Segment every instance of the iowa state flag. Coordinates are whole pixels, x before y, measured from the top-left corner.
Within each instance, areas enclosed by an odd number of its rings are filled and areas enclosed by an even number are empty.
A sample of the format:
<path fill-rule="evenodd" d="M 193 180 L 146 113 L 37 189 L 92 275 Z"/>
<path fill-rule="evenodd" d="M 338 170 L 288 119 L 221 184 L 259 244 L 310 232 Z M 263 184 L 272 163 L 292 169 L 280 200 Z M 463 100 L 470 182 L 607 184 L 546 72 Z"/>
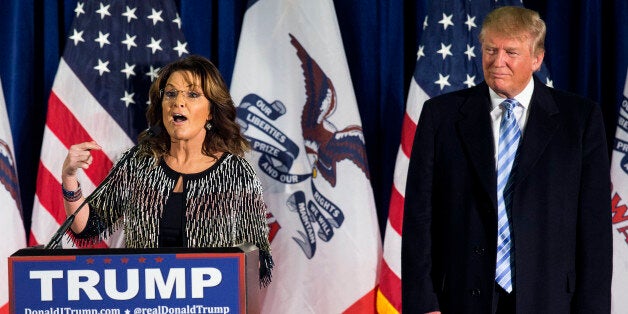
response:
<path fill-rule="evenodd" d="M 271 284 L 264 292 L 262 313 L 371 313 L 375 311 L 375 292 L 381 247 L 373 195 L 370 183 L 360 118 L 332 1 L 261 0 L 250 3 L 244 18 L 231 89 L 239 121 L 253 146 L 249 157 L 263 183 L 265 200 L 270 212 L 271 246 L 276 265 Z"/>
<path fill-rule="evenodd" d="M 613 261 L 613 272 L 611 296 L 611 313 L 615 314 L 628 313 L 628 300 L 627 296 L 628 288 L 628 40 L 628 25 L 625 21 L 625 14 L 628 10 L 628 2 L 618 0 L 609 2 L 614 9 L 615 37 L 614 54 L 611 55 L 616 57 L 617 68 L 615 84 L 615 97 L 618 110 L 617 115 L 617 121 L 614 141 L 612 145 L 611 166 L 612 197 Z"/>
<path fill-rule="evenodd" d="M 628 178 L 628 69 L 626 69 L 626 74 L 625 85 L 623 89 L 623 98 L 620 102 L 615 138 L 613 146 L 611 165 L 612 199 L 613 246 L 613 269 L 612 292 L 612 313 L 626 313 L 628 310 L 628 300 L 625 293 L 628 292 Z"/>
<path fill-rule="evenodd" d="M 140 131 L 146 128 L 145 112 L 147 105 L 149 86 L 156 77 L 160 67 L 187 53 L 186 45 L 181 28 L 181 21 L 172 0 L 151 0 L 133 1 L 113 0 L 109 1 L 79 1 L 74 11 L 75 17 L 66 39 L 65 49 L 56 74 L 48 104 L 48 109 L 37 179 L 36 194 L 33 208 L 30 241 L 31 245 L 47 243 L 54 232 L 66 218 L 61 191 L 61 172 L 63 162 L 71 145 L 94 139 L 104 150 L 91 152 L 95 160 L 90 168 L 79 172 L 78 178 L 86 196 L 100 183 L 121 153 L 133 145 Z"/>
<path fill-rule="evenodd" d="M 0 81 L 0 205 L 0 230 L 2 230 L 2 239 L 0 242 L 0 314 L 8 313 L 8 267 L 7 258 L 16 251 L 26 246 L 26 238 L 23 223 L 17 172 L 17 168 L 14 156 L 14 146 L 4 97 L 2 87 Z"/>

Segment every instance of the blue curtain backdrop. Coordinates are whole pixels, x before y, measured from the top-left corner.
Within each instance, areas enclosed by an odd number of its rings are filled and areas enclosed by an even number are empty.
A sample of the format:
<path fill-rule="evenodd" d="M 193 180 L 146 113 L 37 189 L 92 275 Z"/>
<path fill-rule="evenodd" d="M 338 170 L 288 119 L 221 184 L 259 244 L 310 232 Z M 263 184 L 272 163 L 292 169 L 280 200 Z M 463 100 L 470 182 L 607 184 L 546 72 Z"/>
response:
<path fill-rule="evenodd" d="M 381 227 L 385 226 L 395 160 L 400 138 L 400 129 L 405 107 L 405 98 L 415 63 L 417 44 L 428 1 L 338 0 L 334 2 L 365 133 L 368 157 Z M 48 98 L 61 53 L 67 41 L 67 33 L 73 18 L 77 0 L 38 1 L 34 0 L 10 0 L 0 4 L 0 42 L 4 43 L 0 53 L 0 70 L 15 146 L 26 229 L 30 230 L 30 219 L 35 190 L 36 177 Z M 614 135 L 617 109 L 628 65 L 628 23 L 624 20 L 628 13 L 628 0 L 558 0 L 554 1 L 526 0 L 523 5 L 540 12 L 548 27 L 545 61 L 552 75 L 555 87 L 575 92 L 599 102 L 604 113 L 609 143 Z M 178 6 L 190 52 L 208 57 L 218 66 L 226 80 L 230 83 L 246 1 L 242 0 L 230 1 L 178 0 Z"/>

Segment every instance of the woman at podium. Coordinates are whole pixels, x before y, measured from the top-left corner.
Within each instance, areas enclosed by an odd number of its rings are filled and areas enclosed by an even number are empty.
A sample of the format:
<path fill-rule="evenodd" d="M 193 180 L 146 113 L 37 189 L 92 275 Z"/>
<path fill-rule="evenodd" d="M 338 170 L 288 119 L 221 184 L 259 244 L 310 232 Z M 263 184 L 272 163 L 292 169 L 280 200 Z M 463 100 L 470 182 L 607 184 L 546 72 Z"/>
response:
<path fill-rule="evenodd" d="M 265 285 L 269 284 L 273 265 L 268 238 L 268 227 L 266 221 L 266 208 L 262 195 L 262 186 L 252 167 L 243 157 L 249 145 L 236 122 L 236 110 L 228 89 L 216 67 L 207 59 L 197 56 L 190 56 L 178 60 L 161 69 L 149 92 L 150 102 L 146 115 L 150 127 L 139 135 L 138 145 L 125 152 L 112 168 L 107 178 L 87 199 L 87 203 L 76 215 L 71 228 L 71 236 L 80 243 L 88 244 L 109 236 L 119 228 L 123 228 L 125 235 L 125 246 L 130 248 L 179 247 L 229 247 L 245 242 L 254 243 L 260 250 L 260 280 Z M 92 151 L 102 148 L 94 141 L 72 145 L 64 162 L 62 172 L 62 186 L 65 210 L 68 215 L 73 214 L 85 201 L 77 175 L 78 168 L 87 169 L 93 162 Z"/>

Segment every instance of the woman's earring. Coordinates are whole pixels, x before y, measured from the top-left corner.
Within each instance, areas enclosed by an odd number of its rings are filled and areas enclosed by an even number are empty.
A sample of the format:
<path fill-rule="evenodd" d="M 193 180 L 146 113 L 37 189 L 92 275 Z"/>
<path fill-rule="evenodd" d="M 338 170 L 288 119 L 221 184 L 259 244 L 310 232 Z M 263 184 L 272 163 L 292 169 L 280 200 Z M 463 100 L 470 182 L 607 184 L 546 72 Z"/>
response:
<path fill-rule="evenodd" d="M 211 130 L 212 126 L 211 122 L 209 121 L 208 120 L 205 126 L 206 130 L 209 131 Z"/>

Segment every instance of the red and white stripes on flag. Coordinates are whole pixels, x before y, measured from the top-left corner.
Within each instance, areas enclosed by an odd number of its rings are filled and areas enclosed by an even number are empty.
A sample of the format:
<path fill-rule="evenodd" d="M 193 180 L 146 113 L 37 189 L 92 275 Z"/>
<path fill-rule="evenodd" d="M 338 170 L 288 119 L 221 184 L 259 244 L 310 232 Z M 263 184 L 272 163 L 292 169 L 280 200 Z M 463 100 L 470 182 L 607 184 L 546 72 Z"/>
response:
<path fill-rule="evenodd" d="M 615 137 L 612 154 L 611 163 L 612 201 L 613 245 L 613 268 L 611 312 L 616 314 L 625 313 L 628 309 L 628 298 L 626 298 L 626 292 L 628 292 L 628 127 L 626 122 L 628 121 L 628 69 L 626 69 L 626 74 L 625 85 L 623 91 L 623 99 L 619 105 L 618 118 Z"/>
<path fill-rule="evenodd" d="M 149 87 L 160 67 L 188 53 L 176 7 L 172 0 L 146 0 L 133 3 L 122 0 L 113 0 L 106 3 L 99 1 L 79 1 L 74 11 L 75 17 L 66 39 L 65 49 L 58 68 L 49 101 L 38 174 L 29 243 L 33 245 L 47 243 L 66 217 L 61 190 L 61 172 L 64 159 L 71 145 L 87 141 L 96 141 L 104 150 L 91 152 L 94 159 L 90 168 L 79 172 L 78 177 L 84 194 L 88 196 L 104 178 L 115 161 L 123 151 L 132 146 L 139 133 L 147 127 L 145 116 Z M 120 238 L 113 237 L 108 243 L 118 247 Z"/>
<path fill-rule="evenodd" d="M 9 313 L 8 278 L 8 257 L 18 250 L 26 246 L 25 230 L 24 230 L 17 172 L 12 135 L 7 111 L 1 83 L 0 81 L 0 205 L 0 230 L 2 230 L 2 241 L 0 241 L 0 314 Z"/>
<path fill-rule="evenodd" d="M 251 4 L 245 14 L 231 87 L 231 92 L 238 111 L 238 118 L 253 149 L 248 156 L 264 186 L 264 197 L 270 213 L 271 249 L 276 264 L 271 284 L 264 291 L 261 313 L 374 313 L 379 264 L 381 257 L 381 243 L 373 194 L 370 183 L 360 117 L 333 4 L 330 0 L 261 0 Z"/>
<path fill-rule="evenodd" d="M 424 102 L 430 98 L 412 78 L 407 101 L 406 110 L 402 125 L 401 141 L 396 160 L 389 210 L 389 216 L 387 222 L 384 240 L 383 257 L 380 278 L 380 284 L 377 297 L 377 308 L 379 313 L 401 313 L 401 241 L 404 207 L 406 180 L 410 155 L 419 118 Z"/>
<path fill-rule="evenodd" d="M 106 175 L 114 161 L 121 152 L 133 145 L 133 141 L 129 137 L 91 94 L 72 70 L 62 58 L 57 72 L 48 104 L 48 114 L 44 134 L 40 160 L 29 242 L 33 245 L 46 243 L 66 218 L 61 189 L 61 174 L 62 166 L 70 146 L 74 144 L 94 140 L 102 147 L 104 151 L 92 151 L 93 160 L 92 167 L 84 171 L 79 171 L 78 176 L 84 194 L 89 195 Z"/>

